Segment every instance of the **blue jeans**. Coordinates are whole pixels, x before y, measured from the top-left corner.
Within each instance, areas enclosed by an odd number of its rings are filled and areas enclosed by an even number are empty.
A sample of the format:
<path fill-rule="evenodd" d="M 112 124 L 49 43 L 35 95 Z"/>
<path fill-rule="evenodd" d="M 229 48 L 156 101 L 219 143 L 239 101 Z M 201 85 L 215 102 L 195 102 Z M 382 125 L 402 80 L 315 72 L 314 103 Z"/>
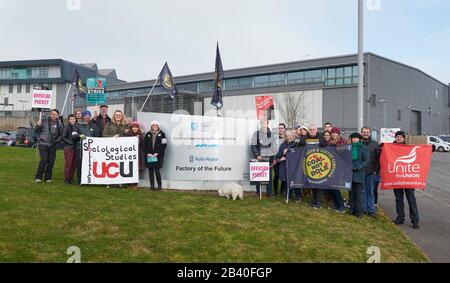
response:
<path fill-rule="evenodd" d="M 328 190 L 331 194 L 333 201 L 333 203 L 336 209 L 338 210 L 342 210 L 345 208 L 343 198 L 340 190 Z"/>
<path fill-rule="evenodd" d="M 375 186 L 374 188 L 376 175 L 371 174 L 367 175 L 366 174 L 365 183 L 365 187 L 363 195 L 364 195 L 363 200 L 363 202 L 364 212 L 371 213 L 376 213 L 375 202 Z"/>
<path fill-rule="evenodd" d="M 273 169 L 269 170 L 269 181 L 267 185 L 265 185 L 266 187 L 266 192 L 268 196 L 272 196 L 272 185 Z M 256 185 L 256 195 L 259 196 L 260 194 L 261 185 Z M 271 165 L 271 160 L 270 163 Z"/>

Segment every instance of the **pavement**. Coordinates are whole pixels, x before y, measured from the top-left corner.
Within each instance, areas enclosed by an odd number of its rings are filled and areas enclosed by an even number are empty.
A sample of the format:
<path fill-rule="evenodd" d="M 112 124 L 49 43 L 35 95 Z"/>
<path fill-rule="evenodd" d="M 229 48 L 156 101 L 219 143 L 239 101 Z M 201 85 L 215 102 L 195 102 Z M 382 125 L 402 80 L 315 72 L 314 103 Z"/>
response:
<path fill-rule="evenodd" d="M 410 239 L 424 251 L 433 263 L 450 263 L 450 152 L 448 153 L 433 153 L 433 157 L 427 182 L 427 187 L 425 191 L 416 190 L 416 198 L 419 211 L 420 225 L 420 229 L 416 230 L 412 228 L 409 217 L 409 208 L 405 197 L 405 224 L 399 226 Z M 396 219 L 395 200 L 394 195 L 392 191 L 383 191 L 379 190 L 379 205 L 387 214 L 392 219 Z"/>

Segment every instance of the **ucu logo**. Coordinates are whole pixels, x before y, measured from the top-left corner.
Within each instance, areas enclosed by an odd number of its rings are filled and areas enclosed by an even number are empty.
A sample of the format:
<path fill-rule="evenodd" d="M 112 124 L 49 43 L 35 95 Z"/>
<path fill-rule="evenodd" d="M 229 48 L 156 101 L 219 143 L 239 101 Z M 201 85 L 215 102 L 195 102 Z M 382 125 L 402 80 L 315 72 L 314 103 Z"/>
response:
<path fill-rule="evenodd" d="M 416 150 L 421 147 L 415 146 L 408 155 L 397 158 L 393 166 L 390 162 L 388 165 L 388 172 L 391 173 L 419 173 L 420 171 L 420 165 L 418 164 L 412 164 L 416 161 L 417 157 L 417 153 Z"/>
<path fill-rule="evenodd" d="M 99 162 L 94 162 L 93 165 L 93 173 L 96 178 L 115 178 L 119 176 L 119 175 L 124 178 L 129 178 L 133 177 L 133 163 L 134 162 L 130 161 L 128 167 L 128 173 L 125 173 L 125 162 L 120 162 L 119 164 L 115 162 L 108 163 L 102 162 L 100 167 L 98 163 Z M 98 172 L 99 168 L 99 166 L 101 171 L 100 173 Z"/>

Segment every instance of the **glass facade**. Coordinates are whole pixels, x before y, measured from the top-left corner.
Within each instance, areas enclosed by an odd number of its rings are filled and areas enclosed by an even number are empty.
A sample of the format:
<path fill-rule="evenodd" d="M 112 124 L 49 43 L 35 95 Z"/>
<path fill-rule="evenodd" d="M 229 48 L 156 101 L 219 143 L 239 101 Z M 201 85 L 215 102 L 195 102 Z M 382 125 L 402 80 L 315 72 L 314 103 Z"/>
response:
<path fill-rule="evenodd" d="M 336 87 L 352 85 L 356 85 L 358 81 L 358 70 L 357 65 L 349 65 L 349 66 L 315 69 L 310 70 L 294 71 L 281 73 L 230 78 L 224 79 L 223 91 L 232 90 L 260 88 L 289 85 L 312 84 L 322 83 L 327 87 Z M 182 92 L 184 91 L 192 93 L 212 93 L 214 86 L 214 80 L 203 81 L 177 84 L 178 90 Z M 124 97 L 145 96 L 150 92 L 151 88 L 145 88 L 141 89 L 117 91 L 113 91 L 106 94 L 108 99 L 123 99 Z M 155 87 L 154 94 L 163 94 L 166 92 L 160 87 Z"/>
<path fill-rule="evenodd" d="M 13 79 L 32 79 L 49 78 L 49 66 L 39 66 L 37 67 L 15 68 L 5 67 L 7 68 L 0 68 L 0 79 L 4 80 Z"/>
<path fill-rule="evenodd" d="M 325 86 L 329 87 L 336 86 L 341 86 L 354 85 L 358 83 L 358 66 L 345 66 L 347 67 L 329 68 L 324 71 L 324 80 Z"/>

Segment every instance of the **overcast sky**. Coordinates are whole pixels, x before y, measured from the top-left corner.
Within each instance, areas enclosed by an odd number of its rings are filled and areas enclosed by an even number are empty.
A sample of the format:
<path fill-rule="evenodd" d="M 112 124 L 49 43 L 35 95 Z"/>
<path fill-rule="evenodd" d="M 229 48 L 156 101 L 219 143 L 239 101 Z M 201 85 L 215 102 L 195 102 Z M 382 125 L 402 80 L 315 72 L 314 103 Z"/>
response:
<path fill-rule="evenodd" d="M 0 60 L 40 59 L 59 58 L 78 63 L 96 62 L 100 68 L 115 68 L 120 78 L 130 81 L 147 80 L 157 76 L 165 61 L 169 63 L 172 72 L 175 76 L 214 71 L 215 43 L 219 41 L 224 70 L 321 57 L 357 53 L 357 0 L 229 0 L 225 1 L 207 0 L 176 0 L 154 1 L 132 0 L 0 0 Z M 450 0 L 371 0 L 365 11 L 365 50 L 417 67 L 446 83 L 450 82 Z"/>

